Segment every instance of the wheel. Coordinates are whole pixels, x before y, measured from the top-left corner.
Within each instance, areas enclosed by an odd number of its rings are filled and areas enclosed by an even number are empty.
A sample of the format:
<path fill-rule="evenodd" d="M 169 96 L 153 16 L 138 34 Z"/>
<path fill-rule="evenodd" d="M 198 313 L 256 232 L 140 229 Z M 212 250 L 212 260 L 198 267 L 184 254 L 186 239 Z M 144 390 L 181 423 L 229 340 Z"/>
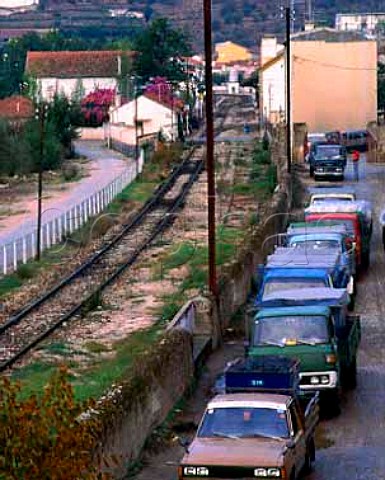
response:
<path fill-rule="evenodd" d="M 345 383 L 347 388 L 352 389 L 356 388 L 357 384 L 357 362 L 355 357 L 350 366 L 347 370 L 346 375 L 346 381 Z"/>
<path fill-rule="evenodd" d="M 313 464 L 315 460 L 315 448 L 314 439 L 311 439 L 307 447 L 307 453 L 306 451 L 304 470 L 303 470 L 305 474 L 309 474 L 312 470 Z"/>
<path fill-rule="evenodd" d="M 370 264 L 370 253 L 368 249 L 367 251 L 363 252 L 362 257 L 362 266 L 364 269 L 368 269 Z"/>
<path fill-rule="evenodd" d="M 353 311 L 355 307 L 355 299 L 354 294 L 353 294 L 349 296 L 349 300 L 348 309 L 349 311 Z"/>

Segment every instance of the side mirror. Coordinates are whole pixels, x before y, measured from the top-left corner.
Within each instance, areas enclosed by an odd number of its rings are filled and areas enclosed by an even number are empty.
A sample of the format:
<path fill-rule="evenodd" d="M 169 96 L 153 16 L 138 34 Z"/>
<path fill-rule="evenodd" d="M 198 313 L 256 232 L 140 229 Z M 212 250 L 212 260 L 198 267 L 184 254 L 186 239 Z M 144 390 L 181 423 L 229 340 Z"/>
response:
<path fill-rule="evenodd" d="M 188 448 L 191 443 L 191 441 L 186 437 L 181 437 L 177 436 L 179 437 L 175 437 L 178 442 L 184 449 L 186 453 L 190 453 L 189 452 Z"/>
<path fill-rule="evenodd" d="M 250 344 L 249 340 L 247 340 L 245 339 L 243 343 L 245 356 L 247 356 L 250 348 Z"/>
<path fill-rule="evenodd" d="M 286 441 L 286 447 L 289 449 L 293 449 L 295 448 L 295 444 L 294 440 L 290 439 L 290 441 L 289 439 L 287 443 Z"/>

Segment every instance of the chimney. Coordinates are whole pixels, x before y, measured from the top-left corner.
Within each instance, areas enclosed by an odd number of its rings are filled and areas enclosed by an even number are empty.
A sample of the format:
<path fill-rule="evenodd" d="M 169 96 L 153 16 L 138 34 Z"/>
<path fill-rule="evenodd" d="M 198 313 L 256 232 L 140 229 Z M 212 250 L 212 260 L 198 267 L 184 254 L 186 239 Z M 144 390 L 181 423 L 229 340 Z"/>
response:
<path fill-rule="evenodd" d="M 270 60 L 276 57 L 277 55 L 278 47 L 277 38 L 275 37 L 265 37 L 261 39 L 260 60 L 260 65 L 262 66 Z"/>
<path fill-rule="evenodd" d="M 306 31 L 310 31 L 315 29 L 315 23 L 313 22 L 305 22 L 304 30 Z"/>

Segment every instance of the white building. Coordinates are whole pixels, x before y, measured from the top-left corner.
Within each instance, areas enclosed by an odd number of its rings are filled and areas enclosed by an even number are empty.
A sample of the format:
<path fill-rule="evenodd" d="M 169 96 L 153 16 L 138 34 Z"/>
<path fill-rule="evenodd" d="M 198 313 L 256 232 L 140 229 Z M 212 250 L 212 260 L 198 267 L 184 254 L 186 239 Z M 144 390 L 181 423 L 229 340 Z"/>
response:
<path fill-rule="evenodd" d="M 34 6 L 39 4 L 39 0 L 1 0 L 0 3 L 0 7 L 3 8 L 14 8 L 18 9 L 18 8 Z"/>
<path fill-rule="evenodd" d="M 371 35 L 376 35 L 378 32 L 378 27 L 380 23 L 385 23 L 385 13 L 366 13 L 356 14 L 350 13 L 352 14 L 336 14 L 335 23 L 335 27 L 337 30 L 348 31 L 359 31 Z"/>
<path fill-rule="evenodd" d="M 277 38 L 263 38 L 261 45 L 261 56 L 260 58 L 261 64 L 259 72 L 260 94 L 260 116 L 262 122 L 268 121 L 275 124 L 282 120 L 285 113 L 285 55 L 283 45 L 277 43 Z"/>
<path fill-rule="evenodd" d="M 123 74 L 123 60 L 131 61 L 133 53 L 117 51 L 64 51 L 60 52 L 28 52 L 26 63 L 26 73 L 37 80 L 39 92 L 44 99 L 49 100 L 56 94 L 63 94 L 70 98 L 77 92 L 81 92 L 82 96 L 99 89 L 117 89 L 119 80 Z M 127 58 L 123 59 L 125 54 Z"/>
<path fill-rule="evenodd" d="M 145 95 L 141 95 L 135 100 L 115 108 L 110 111 L 110 123 L 115 126 L 120 126 L 131 132 L 131 142 L 135 143 L 135 117 L 137 112 L 137 123 L 139 132 L 139 136 L 157 135 L 160 131 L 167 140 L 175 140 L 178 135 L 178 110 L 169 106 Z"/>

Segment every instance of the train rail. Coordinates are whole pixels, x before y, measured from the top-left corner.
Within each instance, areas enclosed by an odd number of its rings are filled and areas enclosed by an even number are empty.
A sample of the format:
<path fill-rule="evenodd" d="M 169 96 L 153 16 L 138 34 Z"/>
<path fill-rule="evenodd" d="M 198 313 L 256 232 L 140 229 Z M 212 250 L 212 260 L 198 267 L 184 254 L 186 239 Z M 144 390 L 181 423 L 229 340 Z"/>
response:
<path fill-rule="evenodd" d="M 62 326 L 83 313 L 97 295 L 113 282 L 121 274 L 136 262 L 141 253 L 145 251 L 158 236 L 172 224 L 189 191 L 204 167 L 203 154 L 202 149 L 196 148 L 174 169 L 166 181 L 157 188 L 152 196 L 130 222 L 110 241 L 73 272 L 53 288 L 9 318 L 4 324 L 0 325 L 0 372 L 5 371 Z"/>

